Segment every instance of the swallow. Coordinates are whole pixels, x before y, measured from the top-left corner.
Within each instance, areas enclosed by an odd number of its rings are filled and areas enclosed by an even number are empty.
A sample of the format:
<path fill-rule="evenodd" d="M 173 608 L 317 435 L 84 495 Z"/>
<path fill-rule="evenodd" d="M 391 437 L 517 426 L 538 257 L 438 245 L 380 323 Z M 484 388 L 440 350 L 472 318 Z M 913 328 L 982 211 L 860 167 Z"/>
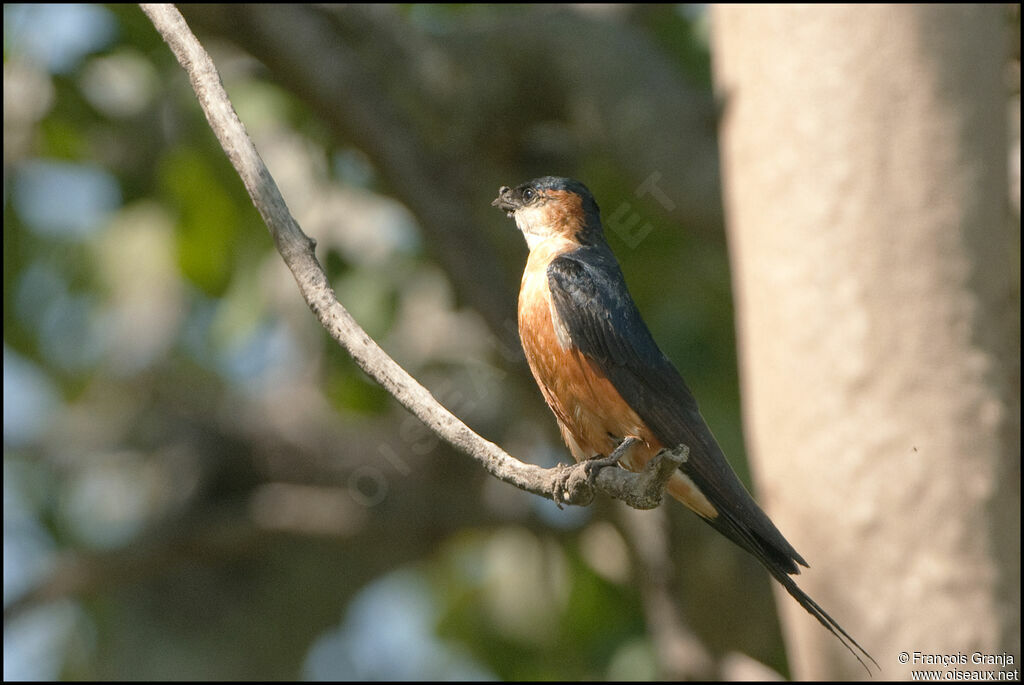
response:
<path fill-rule="evenodd" d="M 661 352 L 633 301 L 617 261 L 605 239 L 597 203 L 585 185 L 570 178 L 547 176 L 510 188 L 503 185 L 492 205 L 508 213 L 523 235 L 530 250 L 519 292 L 518 315 L 519 334 L 529 367 L 575 461 L 608 457 L 622 441 L 633 437 L 633 445 L 618 462 L 630 471 L 638 471 L 661 450 L 686 445 L 690 453 L 671 478 L 666 491 L 722 534 L 755 557 L 784 588 L 870 671 L 861 655 L 878 664 L 819 604 L 797 586 L 792 576 L 808 565 L 760 508 L 730 466 L 698 408 L 696 399 L 671 361 Z"/>

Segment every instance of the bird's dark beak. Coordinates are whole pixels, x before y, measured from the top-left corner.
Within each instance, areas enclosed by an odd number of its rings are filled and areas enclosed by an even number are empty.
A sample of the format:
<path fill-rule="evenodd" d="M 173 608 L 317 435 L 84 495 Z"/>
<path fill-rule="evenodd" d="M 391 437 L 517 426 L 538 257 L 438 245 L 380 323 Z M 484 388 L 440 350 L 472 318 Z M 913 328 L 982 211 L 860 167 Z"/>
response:
<path fill-rule="evenodd" d="M 513 216 L 515 211 L 522 205 L 514 199 L 511 189 L 506 186 L 502 186 L 499 190 L 498 197 L 490 204 L 506 212 L 509 217 Z"/>

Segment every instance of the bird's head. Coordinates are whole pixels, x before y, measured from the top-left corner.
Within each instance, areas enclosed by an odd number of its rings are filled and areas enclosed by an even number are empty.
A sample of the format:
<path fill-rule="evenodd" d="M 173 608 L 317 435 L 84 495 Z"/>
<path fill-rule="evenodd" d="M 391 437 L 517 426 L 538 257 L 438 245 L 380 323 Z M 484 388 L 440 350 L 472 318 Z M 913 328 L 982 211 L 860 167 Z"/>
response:
<path fill-rule="evenodd" d="M 530 249 L 551 237 L 559 237 L 585 244 L 601 237 L 601 228 L 598 205 L 585 185 L 573 179 L 562 177 L 547 176 L 529 181 L 513 188 L 502 186 L 492 205 L 506 212 L 508 216 L 515 219 L 518 228 L 522 231 Z"/>

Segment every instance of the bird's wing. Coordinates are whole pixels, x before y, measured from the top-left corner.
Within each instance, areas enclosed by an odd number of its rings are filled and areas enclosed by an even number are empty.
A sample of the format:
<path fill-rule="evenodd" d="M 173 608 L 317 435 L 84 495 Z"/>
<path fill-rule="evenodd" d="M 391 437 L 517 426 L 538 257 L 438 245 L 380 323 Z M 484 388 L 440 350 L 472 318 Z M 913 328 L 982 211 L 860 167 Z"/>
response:
<path fill-rule="evenodd" d="M 875 661 L 828 613 L 796 585 L 790 574 L 800 573 L 797 564 L 808 566 L 755 502 L 728 463 L 700 413 L 694 397 L 676 369 L 658 348 L 629 294 L 617 263 L 607 246 L 597 246 L 566 253 L 552 260 L 547 269 L 548 285 L 557 314 L 573 345 L 605 376 L 664 446 L 674 447 L 684 443 L 689 449 L 689 457 L 680 467 L 720 514 L 713 518 L 703 517 L 710 525 L 756 557 L 789 594 L 841 642 L 870 671 L 862 657 Z M 581 250 L 588 250 L 587 258 L 581 258 Z"/>
<path fill-rule="evenodd" d="M 756 556 L 764 556 L 786 573 L 798 573 L 797 563 L 807 565 L 755 502 L 732 469 L 699 411 L 696 401 L 677 370 L 658 348 L 628 293 L 621 273 L 609 251 L 605 254 L 588 254 L 584 260 L 572 251 L 552 260 L 547 269 L 549 287 L 556 311 L 572 342 L 613 385 L 663 445 L 671 447 L 684 444 L 689 448 L 689 457 L 681 468 L 720 514 L 709 523 Z"/>
<path fill-rule="evenodd" d="M 677 370 L 658 348 L 630 296 L 620 270 L 607 247 L 592 247 L 584 260 L 575 250 L 553 259 L 547 269 L 549 290 L 558 316 L 571 341 L 611 383 L 663 445 L 674 447 L 684 443 L 689 449 L 689 457 L 680 467 L 718 511 L 716 518 L 703 518 L 713 527 L 755 556 L 801 605 L 846 646 L 867 669 L 861 654 L 875 661 L 832 617 L 794 583 L 790 575 L 800 572 L 796 564 L 807 565 L 751 497 L 726 460 L 697 407 L 696 401 Z"/>

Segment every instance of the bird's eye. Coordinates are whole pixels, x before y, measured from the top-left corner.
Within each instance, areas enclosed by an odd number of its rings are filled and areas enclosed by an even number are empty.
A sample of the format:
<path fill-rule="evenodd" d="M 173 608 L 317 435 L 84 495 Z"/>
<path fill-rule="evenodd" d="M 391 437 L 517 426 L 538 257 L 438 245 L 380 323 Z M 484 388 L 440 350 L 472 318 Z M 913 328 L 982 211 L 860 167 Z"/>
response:
<path fill-rule="evenodd" d="M 522 195 L 524 202 L 530 202 L 536 195 L 535 191 L 531 187 L 524 190 Z"/>

